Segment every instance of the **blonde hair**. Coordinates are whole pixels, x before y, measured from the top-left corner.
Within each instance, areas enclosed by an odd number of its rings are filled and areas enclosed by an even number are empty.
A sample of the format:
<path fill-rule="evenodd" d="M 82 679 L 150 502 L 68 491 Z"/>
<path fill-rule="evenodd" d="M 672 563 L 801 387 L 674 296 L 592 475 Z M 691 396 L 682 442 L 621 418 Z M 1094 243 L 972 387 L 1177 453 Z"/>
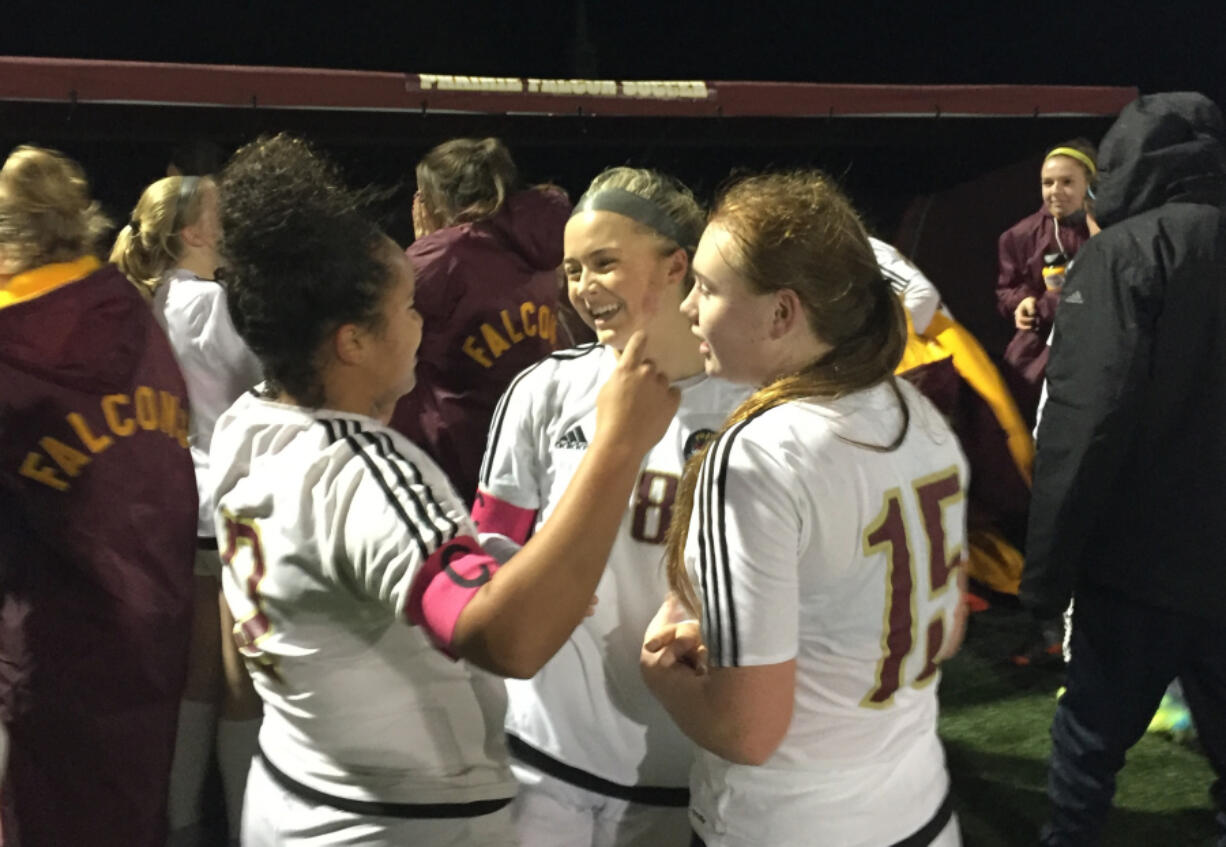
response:
<path fill-rule="evenodd" d="M 736 252 L 722 257 L 760 294 L 789 289 L 798 296 L 811 330 L 833 349 L 800 371 L 783 376 L 758 389 L 729 416 L 720 433 L 782 403 L 805 398 L 837 398 L 888 380 L 903 409 L 902 425 L 896 439 L 886 446 L 850 442 L 867 449 L 886 452 L 901 444 L 909 424 L 909 411 L 892 376 L 907 341 L 903 308 L 880 271 L 859 216 L 831 178 L 816 170 L 746 177 L 723 191 L 708 223 L 723 228 L 731 237 Z M 706 449 L 687 461 L 666 543 L 666 561 L 670 585 L 693 612 L 700 609 L 699 599 L 684 567 L 684 552 L 699 471 Z"/>
<path fill-rule="evenodd" d="M 662 211 L 676 226 L 682 236 L 681 243 L 636 220 L 635 225 L 661 242 L 661 253 L 670 254 L 679 248 L 685 249 L 688 259 L 684 288 L 687 292 L 694 282 L 692 266 L 693 257 L 706 222 L 705 213 L 690 190 L 677 179 L 653 170 L 623 166 L 607 168 L 592 180 L 584 196 L 593 194 L 603 189 L 621 189 L 650 201 Z"/>
<path fill-rule="evenodd" d="M 202 214 L 204 187 L 216 185 L 210 177 L 174 176 L 160 179 L 145 189 L 132 212 L 129 223 L 119 232 L 109 258 L 134 283 L 148 293 L 154 291 L 165 273 L 175 267 L 184 252 L 181 234 L 183 228 L 197 222 Z"/>
<path fill-rule="evenodd" d="M 30 146 L 19 146 L 9 156 L 0 170 L 0 241 L 3 257 L 1 272 L 14 274 L 48 264 L 70 261 L 95 251 L 111 223 L 101 211 L 98 203 L 91 198 L 88 180 L 79 164 L 57 151 Z"/>
<path fill-rule="evenodd" d="M 416 166 L 416 175 L 419 191 L 427 212 L 438 226 L 444 227 L 487 219 L 495 215 L 503 206 L 507 197 L 514 189 L 518 179 L 517 169 L 506 146 L 497 138 L 474 139 L 460 138 L 447 141 L 430 150 Z"/>

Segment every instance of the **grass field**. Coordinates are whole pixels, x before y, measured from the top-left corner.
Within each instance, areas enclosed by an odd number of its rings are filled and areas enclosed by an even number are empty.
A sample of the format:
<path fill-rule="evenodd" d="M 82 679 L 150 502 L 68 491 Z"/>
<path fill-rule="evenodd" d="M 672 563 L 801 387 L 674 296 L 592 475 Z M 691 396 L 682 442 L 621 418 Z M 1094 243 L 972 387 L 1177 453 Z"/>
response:
<path fill-rule="evenodd" d="M 995 608 L 974 616 L 962 653 L 943 666 L 940 732 L 945 743 L 964 843 L 970 847 L 1006 847 L 1037 844 L 1038 830 L 1047 815 L 1046 762 L 1050 749 L 1049 728 L 1062 675 L 1056 670 L 1014 668 L 1003 661 L 1006 654 L 1023 640 L 1025 618 L 1018 610 Z M 1213 774 L 1204 756 L 1162 737 L 1147 735 L 1129 754 L 1104 839 L 1104 845 L 1144 845 L 1148 847 L 1193 847 L 1211 844 L 1215 831 L 1208 790 Z"/>

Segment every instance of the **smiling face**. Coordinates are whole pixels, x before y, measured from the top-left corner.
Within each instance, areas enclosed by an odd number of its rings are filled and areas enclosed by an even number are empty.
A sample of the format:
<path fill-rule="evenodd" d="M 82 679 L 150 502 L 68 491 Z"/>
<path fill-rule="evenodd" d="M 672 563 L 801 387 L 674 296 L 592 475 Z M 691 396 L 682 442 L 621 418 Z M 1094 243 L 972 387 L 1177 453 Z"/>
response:
<path fill-rule="evenodd" d="M 1080 163 L 1068 156 L 1058 155 L 1046 159 L 1041 170 L 1041 190 L 1044 206 L 1048 213 L 1057 218 L 1064 218 L 1084 208 L 1088 185 L 1086 171 Z"/>
<path fill-rule="evenodd" d="M 711 224 L 704 231 L 694 258 L 695 285 L 682 304 L 681 310 L 691 323 L 691 330 L 699 339 L 706 373 L 733 382 L 754 385 L 765 384 L 775 377 L 776 365 L 770 327 L 778 304 L 773 293 L 759 294 L 752 289 L 748 280 L 729 264 L 726 257 L 735 256 L 738 248 L 732 236 L 718 224 Z"/>
<path fill-rule="evenodd" d="M 594 328 L 601 343 L 621 351 L 634 331 L 647 328 L 661 312 L 670 275 L 678 265 L 675 255 L 678 251 L 662 252 L 662 239 L 628 217 L 610 211 L 587 211 L 572 217 L 565 228 L 563 266 L 566 274 L 569 298 L 583 320 Z"/>

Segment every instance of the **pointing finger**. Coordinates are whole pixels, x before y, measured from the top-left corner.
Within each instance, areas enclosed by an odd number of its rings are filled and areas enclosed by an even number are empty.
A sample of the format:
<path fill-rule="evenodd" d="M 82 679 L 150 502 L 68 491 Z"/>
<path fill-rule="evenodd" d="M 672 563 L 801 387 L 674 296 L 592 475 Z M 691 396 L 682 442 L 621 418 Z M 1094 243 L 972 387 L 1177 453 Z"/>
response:
<path fill-rule="evenodd" d="M 643 352 L 646 341 L 646 335 L 641 329 L 632 334 L 625 346 L 621 354 L 620 363 L 625 368 L 630 369 L 635 367 L 643 361 Z"/>

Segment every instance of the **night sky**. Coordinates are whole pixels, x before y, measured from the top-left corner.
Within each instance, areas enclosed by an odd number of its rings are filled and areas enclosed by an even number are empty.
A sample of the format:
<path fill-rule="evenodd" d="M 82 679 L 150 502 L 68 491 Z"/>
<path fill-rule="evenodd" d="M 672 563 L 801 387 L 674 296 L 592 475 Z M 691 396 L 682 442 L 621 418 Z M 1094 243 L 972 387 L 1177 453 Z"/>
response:
<path fill-rule="evenodd" d="M 544 78 L 749 80 L 829 83 L 1024 84 L 1137 86 L 1143 93 L 1193 88 L 1226 105 L 1226 0 L 1193 3 L 1181 0 L 1145 8 L 1097 2 L 936 4 L 895 2 L 670 2 L 666 0 L 563 0 L 559 2 L 296 2 L 213 0 L 162 4 L 5 0 L 0 18 L 0 54 Z M 621 163 L 658 168 L 682 179 L 707 200 L 732 171 L 798 166 L 820 166 L 838 177 L 874 232 L 903 245 L 937 283 L 956 313 L 994 351 L 1003 348 L 1011 329 L 995 315 L 990 283 L 996 275 L 996 235 L 1037 206 L 1037 164 L 1048 145 L 1077 134 L 1098 140 L 1110 121 L 1084 118 L 1075 127 L 1045 120 L 901 120 L 897 122 L 661 120 L 595 126 L 573 116 L 530 120 L 498 115 L 430 116 L 209 109 L 0 105 L 0 143 L 49 143 L 82 161 L 104 206 L 120 221 L 148 181 L 163 172 L 170 149 L 187 137 L 209 137 L 231 149 L 259 133 L 287 129 L 307 135 L 339 161 L 351 181 L 393 188 L 381 221 L 394 239 L 411 241 L 412 165 L 429 147 L 452 135 L 497 135 L 507 140 L 526 180 L 557 182 L 576 196 L 599 168 Z M 905 216 L 942 192 L 953 198 L 924 212 L 924 238 L 904 227 Z M 968 202 L 958 186 L 989 180 Z"/>
<path fill-rule="evenodd" d="M 708 3 L 635 0 L 565 0 L 556 3 L 492 2 L 271 2 L 263 0 L 149 4 L 7 0 L 0 35 L 0 54 L 326 67 L 396 71 L 544 77 L 723 79 L 885 83 L 1021 83 L 1137 85 L 1144 91 L 1195 88 L 1222 102 L 1226 96 L 1226 3 L 1215 0 L 1158 4 L 1052 3 L 757 2 Z"/>

